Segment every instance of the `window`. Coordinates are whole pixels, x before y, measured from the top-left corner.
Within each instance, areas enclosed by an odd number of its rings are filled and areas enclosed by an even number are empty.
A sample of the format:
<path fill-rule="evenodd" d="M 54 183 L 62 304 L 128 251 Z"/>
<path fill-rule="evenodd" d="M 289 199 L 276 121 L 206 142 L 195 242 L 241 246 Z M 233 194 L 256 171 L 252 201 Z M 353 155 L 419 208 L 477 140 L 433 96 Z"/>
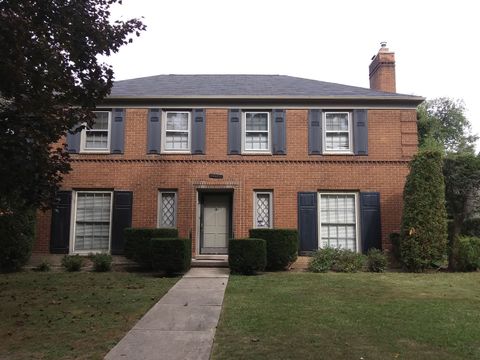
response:
<path fill-rule="evenodd" d="M 244 129 L 243 144 L 243 152 L 250 152 L 254 153 L 259 152 L 270 152 L 270 112 L 245 112 L 243 124 Z"/>
<path fill-rule="evenodd" d="M 163 138 L 162 144 L 164 152 L 190 152 L 190 119 L 191 115 L 190 112 L 168 111 L 165 114 Z"/>
<path fill-rule="evenodd" d="M 325 193 L 320 195 L 319 205 L 320 211 L 320 248 L 330 247 L 348 249 L 358 252 L 357 238 L 357 227 L 356 194 L 333 194 Z"/>
<path fill-rule="evenodd" d="M 101 252 L 108 252 L 110 248 L 111 218 L 112 198 L 112 192 L 76 192 L 75 203 L 75 214 L 73 244 L 73 252 L 78 253 Z"/>
<path fill-rule="evenodd" d="M 81 152 L 109 152 L 110 146 L 110 133 L 111 113 L 107 111 L 96 111 L 95 114 L 95 118 L 94 123 L 91 127 L 87 127 L 82 131 L 81 138 Z"/>
<path fill-rule="evenodd" d="M 351 121 L 351 117 L 349 112 L 326 112 L 324 116 L 324 153 L 352 153 Z"/>
<path fill-rule="evenodd" d="M 172 228 L 176 227 L 176 217 L 177 199 L 177 195 L 175 191 L 160 191 L 159 195 L 158 228 Z"/>
<path fill-rule="evenodd" d="M 255 192 L 254 201 L 254 228 L 272 228 L 272 192 Z"/>

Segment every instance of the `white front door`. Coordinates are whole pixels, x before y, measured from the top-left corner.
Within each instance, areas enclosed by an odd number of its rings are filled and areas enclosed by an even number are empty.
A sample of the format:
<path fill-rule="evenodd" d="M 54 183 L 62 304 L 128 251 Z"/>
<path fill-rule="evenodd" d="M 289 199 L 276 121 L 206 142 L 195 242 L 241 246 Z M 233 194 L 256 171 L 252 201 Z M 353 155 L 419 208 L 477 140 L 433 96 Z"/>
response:
<path fill-rule="evenodd" d="M 228 254 L 228 242 L 230 231 L 230 194 L 203 194 L 201 233 L 201 243 L 200 254 Z"/>

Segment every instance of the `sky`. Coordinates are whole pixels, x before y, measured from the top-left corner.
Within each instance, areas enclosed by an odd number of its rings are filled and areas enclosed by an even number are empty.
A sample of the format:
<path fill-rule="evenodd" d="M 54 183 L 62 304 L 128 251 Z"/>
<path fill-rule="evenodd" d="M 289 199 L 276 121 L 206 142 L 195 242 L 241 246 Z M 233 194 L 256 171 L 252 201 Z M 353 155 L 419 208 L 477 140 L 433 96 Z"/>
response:
<path fill-rule="evenodd" d="M 116 80 L 163 74 L 281 74 L 362 87 L 369 87 L 368 66 L 380 47 L 380 41 L 386 41 L 388 48 L 396 53 L 396 72 L 397 92 L 422 96 L 431 99 L 444 96 L 463 99 L 467 109 L 466 113 L 475 133 L 480 134 L 480 104 L 478 88 L 480 84 L 480 52 L 478 10 L 477 2 L 470 0 L 404 1 L 348 0 L 222 0 L 123 0 L 123 4 L 112 8 L 112 18 L 125 20 L 134 17 L 142 17 L 147 29 L 141 36 L 106 60 L 113 66 Z M 476 147 L 480 151 L 480 141 Z"/>

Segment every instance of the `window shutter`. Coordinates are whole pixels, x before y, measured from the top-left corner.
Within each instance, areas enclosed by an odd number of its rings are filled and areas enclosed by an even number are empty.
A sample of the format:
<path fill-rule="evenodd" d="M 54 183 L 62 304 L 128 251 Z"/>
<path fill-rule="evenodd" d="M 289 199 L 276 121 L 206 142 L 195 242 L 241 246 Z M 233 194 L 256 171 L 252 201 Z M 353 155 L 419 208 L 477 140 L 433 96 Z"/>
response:
<path fill-rule="evenodd" d="M 361 231 L 362 251 L 365 253 L 371 248 L 381 249 L 381 228 L 380 205 L 380 192 L 362 192 L 360 195 L 360 211 Z"/>
<path fill-rule="evenodd" d="M 353 111 L 353 117 L 354 127 L 353 131 L 354 135 L 354 151 L 355 155 L 368 155 L 368 114 L 366 109 L 358 109 Z"/>
<path fill-rule="evenodd" d="M 72 197 L 72 191 L 59 191 L 56 195 L 56 201 L 52 209 L 51 233 L 50 246 L 50 252 L 58 254 L 66 254 L 69 252 L 70 234 L 71 213 Z"/>
<path fill-rule="evenodd" d="M 273 154 L 286 155 L 286 117 L 285 110 L 274 109 L 272 112 L 273 122 L 272 129 L 273 127 Z"/>
<path fill-rule="evenodd" d="M 194 109 L 192 112 L 192 154 L 205 154 L 205 109 Z"/>
<path fill-rule="evenodd" d="M 298 224 L 300 251 L 303 252 L 314 251 L 318 249 L 317 222 L 317 192 L 298 192 Z"/>
<path fill-rule="evenodd" d="M 80 148 L 81 132 L 81 131 L 75 133 L 71 133 L 70 130 L 67 133 L 66 141 L 67 147 L 69 153 L 79 153 Z M 76 126 L 75 128 L 71 130 L 73 132 L 78 127 Z"/>
<path fill-rule="evenodd" d="M 161 109 L 150 109 L 148 117 L 147 136 L 147 152 L 150 154 L 160 154 L 161 150 L 160 148 L 161 134 Z"/>
<path fill-rule="evenodd" d="M 132 211 L 133 193 L 129 191 L 115 191 L 114 194 L 112 216 L 111 252 L 112 255 L 116 255 L 123 254 L 124 250 L 124 229 L 130 227 L 132 223 Z"/>
<path fill-rule="evenodd" d="M 322 136 L 323 138 L 322 129 L 322 110 L 318 109 L 309 109 L 308 123 L 309 155 L 322 155 Z"/>
<path fill-rule="evenodd" d="M 113 109 L 112 115 L 111 134 L 111 154 L 120 154 L 124 153 L 124 135 L 125 117 L 125 113 L 124 109 L 120 108 L 115 108 L 117 109 Z"/>
<path fill-rule="evenodd" d="M 241 109 L 229 109 L 228 130 L 228 154 L 241 154 Z"/>

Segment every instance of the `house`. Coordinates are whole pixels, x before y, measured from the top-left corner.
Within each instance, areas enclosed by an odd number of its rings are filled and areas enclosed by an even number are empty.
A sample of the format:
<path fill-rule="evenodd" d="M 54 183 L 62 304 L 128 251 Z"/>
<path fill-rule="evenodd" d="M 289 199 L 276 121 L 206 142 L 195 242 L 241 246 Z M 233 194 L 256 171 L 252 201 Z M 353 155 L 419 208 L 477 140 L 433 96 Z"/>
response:
<path fill-rule="evenodd" d="M 65 177 L 55 210 L 39 214 L 35 253 L 87 253 L 99 251 L 121 254 L 123 250 L 123 228 L 128 227 L 177 227 L 181 237 L 192 237 L 194 256 L 227 254 L 227 239 L 247 237 L 249 228 L 299 228 L 301 253 L 331 245 L 363 252 L 372 247 L 390 248 L 389 233 L 399 230 L 402 207 L 402 194 L 410 160 L 417 150 L 416 107 L 425 99 L 415 96 L 395 93 L 395 55 L 383 44 L 370 66 L 370 89 L 279 75 L 161 75 L 116 82 L 110 95 L 98 109 L 96 125 L 77 134 L 68 134 L 66 139 L 72 160 L 72 172 Z"/>

